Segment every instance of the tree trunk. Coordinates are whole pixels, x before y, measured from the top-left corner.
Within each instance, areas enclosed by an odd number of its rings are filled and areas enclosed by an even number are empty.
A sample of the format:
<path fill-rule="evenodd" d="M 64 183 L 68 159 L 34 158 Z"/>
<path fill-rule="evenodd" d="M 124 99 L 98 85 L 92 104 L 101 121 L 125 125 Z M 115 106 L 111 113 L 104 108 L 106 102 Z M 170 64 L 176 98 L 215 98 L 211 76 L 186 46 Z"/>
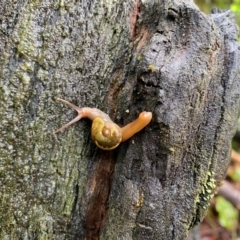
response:
<path fill-rule="evenodd" d="M 189 230 L 201 221 L 206 212 L 211 198 L 224 177 L 229 161 L 231 142 L 239 113 L 239 45 L 237 41 L 237 28 L 230 11 L 218 12 L 206 17 L 191 1 L 122 0 L 42 1 L 3 1 L 0 5 L 0 77 L 0 109 L 1 129 L 0 174 L 1 194 L 0 217 L 0 239 L 52 239 L 153 240 L 186 239 Z M 82 107 L 95 107 L 104 111 L 118 124 L 122 126 L 134 120 L 142 109 L 154 113 L 151 123 L 143 130 L 114 150 L 106 151 L 98 149 L 92 141 L 90 134 L 91 122 L 84 119 L 55 136 L 51 133 L 76 115 L 74 111 L 54 100 L 58 96 Z"/>

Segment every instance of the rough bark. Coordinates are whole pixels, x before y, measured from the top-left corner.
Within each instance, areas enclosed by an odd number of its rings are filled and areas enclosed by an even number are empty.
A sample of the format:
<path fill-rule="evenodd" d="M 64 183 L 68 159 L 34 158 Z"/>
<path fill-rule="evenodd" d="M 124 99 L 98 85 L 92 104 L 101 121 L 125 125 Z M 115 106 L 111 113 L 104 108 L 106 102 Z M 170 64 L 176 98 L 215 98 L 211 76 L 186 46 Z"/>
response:
<path fill-rule="evenodd" d="M 230 11 L 216 12 L 209 16 L 202 13 L 191 1 L 116 0 L 50 1 L 2 1 L 0 5 L 0 104 L 1 133 L 0 144 L 0 182 L 1 186 L 0 219 L 0 239 L 122 239 L 126 240 L 185 239 L 189 229 L 201 221 L 206 212 L 211 197 L 223 178 L 229 161 L 230 144 L 239 112 L 239 45 L 236 41 L 238 31 Z M 153 120 L 145 129 L 113 151 L 107 152 L 97 149 L 90 139 L 90 121 L 83 120 L 54 137 L 51 133 L 76 115 L 73 111 L 55 101 L 55 97 L 61 97 L 79 106 L 96 107 L 106 112 L 119 126 L 134 120 L 141 110 L 153 111 Z"/>

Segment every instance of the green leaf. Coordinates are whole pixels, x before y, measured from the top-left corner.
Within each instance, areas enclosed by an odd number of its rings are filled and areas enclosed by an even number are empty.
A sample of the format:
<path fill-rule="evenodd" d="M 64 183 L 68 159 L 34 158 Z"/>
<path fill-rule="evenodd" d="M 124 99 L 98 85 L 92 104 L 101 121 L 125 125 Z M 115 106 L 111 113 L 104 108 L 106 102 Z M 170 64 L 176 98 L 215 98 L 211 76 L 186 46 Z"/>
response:
<path fill-rule="evenodd" d="M 231 179 L 236 182 L 239 181 L 240 181 L 240 168 L 237 168 L 237 169 L 233 171 L 230 175 Z"/>
<path fill-rule="evenodd" d="M 221 225 L 222 226 L 231 231 L 232 231 L 236 230 L 238 222 L 238 210 L 235 208 L 234 208 L 232 204 L 224 198 L 220 196 L 219 195 L 216 199 L 216 209 L 219 215 L 219 222 Z"/>
<path fill-rule="evenodd" d="M 232 4 L 230 5 L 230 9 L 234 12 L 240 12 L 240 0 L 234 0 Z"/>

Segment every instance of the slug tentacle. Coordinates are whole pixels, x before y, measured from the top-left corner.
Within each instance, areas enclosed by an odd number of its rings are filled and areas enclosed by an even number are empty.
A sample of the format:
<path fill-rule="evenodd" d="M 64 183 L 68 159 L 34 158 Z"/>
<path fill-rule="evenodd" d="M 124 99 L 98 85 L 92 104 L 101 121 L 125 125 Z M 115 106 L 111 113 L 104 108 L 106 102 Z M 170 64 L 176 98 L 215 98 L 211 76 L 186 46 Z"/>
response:
<path fill-rule="evenodd" d="M 60 98 L 56 98 L 57 101 L 60 101 L 66 104 L 77 111 L 77 112 L 81 112 L 82 110 L 82 109 L 75 105 L 65 100 Z"/>
<path fill-rule="evenodd" d="M 74 109 L 78 112 L 78 116 L 68 123 L 63 126 L 57 130 L 52 133 L 54 134 L 63 130 L 72 124 L 76 122 L 82 118 L 88 118 L 93 121 L 91 131 L 91 135 L 93 140 L 98 147 L 104 150 L 111 150 L 117 147 L 121 142 L 125 141 L 141 130 L 147 125 L 148 125 L 152 118 L 152 112 L 144 112 L 140 113 L 138 118 L 136 120 L 121 128 L 111 120 L 109 116 L 100 110 L 95 108 L 87 108 L 89 107 L 80 108 L 65 100 L 57 98 L 57 100 L 62 102 Z"/>
<path fill-rule="evenodd" d="M 64 125 L 60 128 L 57 130 L 52 133 L 55 134 L 63 130 L 74 123 L 80 120 L 82 117 L 83 116 L 79 115 L 77 117 L 72 120 L 68 123 Z"/>

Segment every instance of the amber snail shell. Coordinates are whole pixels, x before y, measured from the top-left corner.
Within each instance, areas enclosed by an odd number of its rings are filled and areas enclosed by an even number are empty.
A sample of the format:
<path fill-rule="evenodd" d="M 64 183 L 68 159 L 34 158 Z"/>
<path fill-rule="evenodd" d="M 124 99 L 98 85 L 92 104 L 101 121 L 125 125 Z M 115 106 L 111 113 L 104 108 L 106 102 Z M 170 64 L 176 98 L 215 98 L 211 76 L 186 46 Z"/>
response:
<path fill-rule="evenodd" d="M 91 135 L 94 142 L 98 147 L 104 150 L 111 150 L 115 148 L 121 143 L 122 139 L 122 133 L 120 127 L 116 124 L 112 122 L 107 122 L 102 119 L 103 118 L 98 117 L 93 120 L 91 130 Z"/>

